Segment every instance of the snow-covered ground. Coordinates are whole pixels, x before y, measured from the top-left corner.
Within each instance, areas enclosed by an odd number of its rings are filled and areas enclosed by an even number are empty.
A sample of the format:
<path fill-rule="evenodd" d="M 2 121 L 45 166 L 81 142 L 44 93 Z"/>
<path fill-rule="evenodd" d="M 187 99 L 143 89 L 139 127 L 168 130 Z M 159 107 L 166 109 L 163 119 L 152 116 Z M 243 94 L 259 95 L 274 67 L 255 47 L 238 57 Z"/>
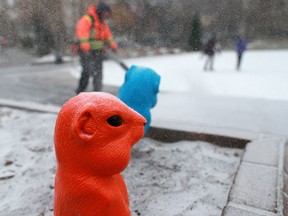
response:
<path fill-rule="evenodd" d="M 174 143 L 163 143 L 148 139 L 143 139 L 132 149 L 132 158 L 130 165 L 124 173 L 130 194 L 131 209 L 134 215 L 154 216 L 209 216 L 207 215 L 220 216 L 223 209 L 227 202 L 229 192 L 239 163 L 242 150 L 223 148 L 204 142 L 189 142 L 185 141 Z"/>
<path fill-rule="evenodd" d="M 160 216 L 193 215 L 220 215 L 225 204 L 239 163 L 242 150 L 221 148 L 208 143 L 200 142 L 183 142 L 166 144 L 145 138 L 133 147 L 132 159 L 128 168 L 123 172 L 129 191 L 132 215 L 136 216 L 140 215 L 147 216 L 156 215 Z M 53 216 L 53 188 L 56 162 L 54 154 L 53 139 L 53 132 L 56 115 L 19 110 L 8 108 L 0 108 L 0 135 L 1 139 L 0 146 L 0 216 Z"/>

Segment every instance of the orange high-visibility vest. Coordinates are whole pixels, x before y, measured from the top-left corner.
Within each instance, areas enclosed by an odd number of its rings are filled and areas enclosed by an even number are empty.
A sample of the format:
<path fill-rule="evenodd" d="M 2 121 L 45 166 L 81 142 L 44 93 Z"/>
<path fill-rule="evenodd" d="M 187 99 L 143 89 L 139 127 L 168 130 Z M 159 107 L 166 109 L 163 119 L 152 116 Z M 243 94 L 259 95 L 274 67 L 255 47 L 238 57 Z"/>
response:
<path fill-rule="evenodd" d="M 89 7 L 89 8 L 86 15 L 83 16 L 78 22 L 76 26 L 76 37 L 80 45 L 80 49 L 83 51 L 98 50 L 102 50 L 107 44 L 111 49 L 115 49 L 117 48 L 117 44 L 114 40 L 113 36 L 108 25 L 103 22 L 100 21 L 98 16 L 96 12 L 96 6 L 93 5 Z"/>

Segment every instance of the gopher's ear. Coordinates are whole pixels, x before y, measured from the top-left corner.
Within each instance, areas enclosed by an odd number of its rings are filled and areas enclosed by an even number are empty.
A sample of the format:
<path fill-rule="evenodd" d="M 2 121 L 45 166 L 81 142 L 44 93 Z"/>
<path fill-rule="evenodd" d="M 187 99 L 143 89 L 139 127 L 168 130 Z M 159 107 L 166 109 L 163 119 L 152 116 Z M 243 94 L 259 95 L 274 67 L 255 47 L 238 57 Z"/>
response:
<path fill-rule="evenodd" d="M 90 141 L 93 136 L 95 132 L 96 126 L 95 115 L 94 117 L 93 110 L 93 105 L 91 104 L 87 105 L 80 111 L 80 112 L 73 121 L 73 125 L 72 127 L 74 131 L 76 134 L 76 136 L 85 142 Z"/>

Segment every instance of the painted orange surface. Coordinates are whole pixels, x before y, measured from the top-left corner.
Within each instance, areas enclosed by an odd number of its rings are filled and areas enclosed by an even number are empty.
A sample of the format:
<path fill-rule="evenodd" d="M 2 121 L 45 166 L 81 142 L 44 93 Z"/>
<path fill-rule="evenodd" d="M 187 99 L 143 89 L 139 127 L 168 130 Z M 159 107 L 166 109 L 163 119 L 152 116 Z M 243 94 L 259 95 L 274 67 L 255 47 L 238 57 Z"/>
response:
<path fill-rule="evenodd" d="M 60 111 L 56 122 L 54 139 L 56 156 L 58 162 L 55 181 L 54 216 L 75 216 L 126 216 L 131 215 L 129 207 L 128 192 L 121 173 L 128 165 L 130 158 L 130 151 L 132 147 L 144 135 L 144 126 L 146 122 L 145 118 L 127 106 L 117 98 L 107 93 L 95 92 L 90 93 L 81 93 L 68 101 L 64 105 Z"/>

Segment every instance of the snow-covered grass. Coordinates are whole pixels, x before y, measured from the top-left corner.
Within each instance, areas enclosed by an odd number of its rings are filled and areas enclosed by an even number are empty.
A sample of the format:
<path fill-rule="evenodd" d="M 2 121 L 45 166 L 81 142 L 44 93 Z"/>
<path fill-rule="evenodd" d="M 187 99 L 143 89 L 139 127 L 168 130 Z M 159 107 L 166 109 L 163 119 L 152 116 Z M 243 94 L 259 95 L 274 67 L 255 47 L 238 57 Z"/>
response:
<path fill-rule="evenodd" d="M 152 215 L 165 216 L 179 216 L 220 215 L 227 202 L 228 195 L 239 163 L 242 150 L 222 148 L 205 142 L 189 142 L 185 141 L 174 143 L 163 143 L 148 139 L 143 139 L 132 149 L 132 159 L 130 165 L 124 173 L 130 194 L 131 209 L 135 216 L 139 215 L 148 216 Z"/>
<path fill-rule="evenodd" d="M 51 189 L 53 185 L 55 168 L 55 162 L 53 142 L 53 126 L 57 115 L 49 114 L 42 114 L 5 108 L 0 108 L 0 134 L 1 139 L 0 148 L 0 204 L 0 215 L 6 216 L 11 215 L 28 215 L 34 216 L 45 215 L 52 208 L 53 196 L 53 189 Z"/>
<path fill-rule="evenodd" d="M 166 144 L 146 138 L 137 143 L 132 151 L 132 159 L 128 168 L 123 172 L 129 191 L 132 215 L 136 216 L 140 215 L 145 216 L 157 215 L 162 216 L 187 215 L 191 216 L 208 215 L 220 215 L 225 204 L 239 163 L 242 150 L 221 148 L 208 143 L 200 142 L 182 142 Z M 0 216 L 53 216 L 53 188 L 56 162 L 54 154 L 53 139 L 53 132 L 56 115 L 43 113 L 31 112 L 8 108 L 0 108 L 0 134 L 1 138 L 0 147 Z"/>

